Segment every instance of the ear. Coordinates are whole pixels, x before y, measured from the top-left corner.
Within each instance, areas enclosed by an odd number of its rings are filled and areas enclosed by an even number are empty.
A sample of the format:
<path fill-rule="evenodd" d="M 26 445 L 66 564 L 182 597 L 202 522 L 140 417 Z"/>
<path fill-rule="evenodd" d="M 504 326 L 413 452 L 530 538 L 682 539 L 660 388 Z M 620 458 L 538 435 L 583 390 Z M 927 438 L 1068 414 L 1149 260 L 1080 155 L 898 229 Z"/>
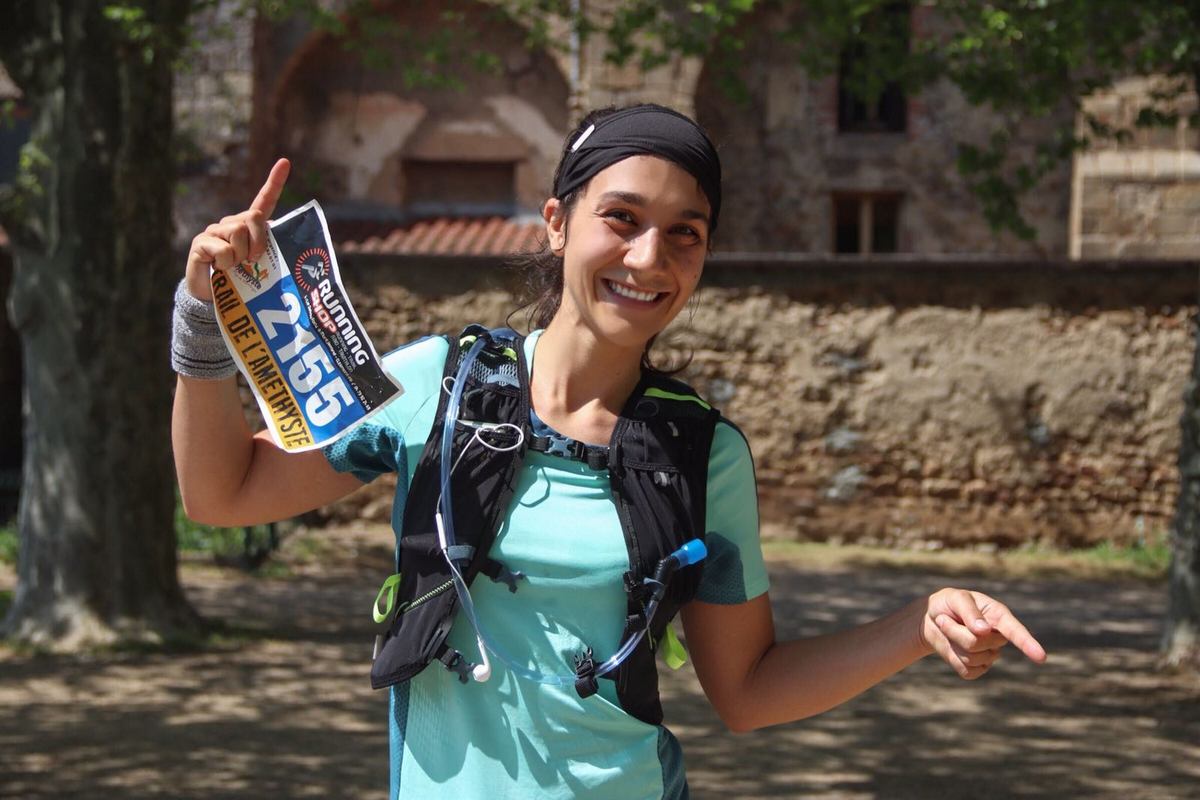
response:
<path fill-rule="evenodd" d="M 547 240 L 551 251 L 560 256 L 565 247 L 566 231 L 566 215 L 563 210 L 561 203 L 557 198 L 548 198 L 543 206 L 542 215 L 546 223 Z"/>

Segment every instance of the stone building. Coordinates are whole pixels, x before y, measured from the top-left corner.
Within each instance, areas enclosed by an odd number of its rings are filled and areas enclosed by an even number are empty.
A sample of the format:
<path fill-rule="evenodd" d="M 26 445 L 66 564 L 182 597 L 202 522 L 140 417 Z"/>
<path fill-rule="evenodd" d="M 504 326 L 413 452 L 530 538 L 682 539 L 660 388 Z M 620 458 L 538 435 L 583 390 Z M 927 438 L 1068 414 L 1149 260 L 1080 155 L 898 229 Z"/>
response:
<path fill-rule="evenodd" d="M 605 62 L 603 41 L 576 42 L 562 29 L 552 50 L 528 46 L 525 29 L 486 3 L 458 0 L 411 7 L 380 3 L 408 32 L 372 42 L 394 58 L 391 67 L 368 66 L 334 36 L 297 20 L 258 19 L 238 2 L 215 3 L 194 15 L 195 42 L 177 79 L 177 109 L 185 179 L 178 205 L 180 237 L 216 215 L 235 209 L 273 155 L 288 154 L 297 165 L 292 192 L 321 196 L 336 218 L 374 223 L 383 230 L 434 217 L 536 216 L 567 124 L 587 107 L 651 99 L 694 114 L 718 141 L 726 166 L 727 209 L 716 245 L 722 251 L 827 254 L 997 255 L 1042 258 L 1190 258 L 1200 242 L 1196 211 L 1200 184 L 1200 133 L 1185 127 L 1137 131 L 1134 141 L 1102 143 L 1055 172 L 1024 200 L 1023 213 L 1039 233 L 1034 243 L 992 233 L 953 163 L 956 141 L 983 142 L 995 121 L 971 106 L 951 87 L 939 84 L 913 98 L 885 93 L 877 109 L 849 108 L 837 75 L 814 79 L 803 72 L 780 31 L 796 13 L 768 3 L 741 24 L 748 45 L 739 76 L 749 91 L 748 103 L 733 102 L 721 88 L 717 70 L 697 59 L 677 59 L 651 72 Z M 458 87 L 444 90 L 413 86 L 405 51 L 450 35 L 449 56 L 476 49 L 493 57 L 495 68 L 480 71 L 462 59 L 437 65 Z M 1108 124 L 1127 127 L 1153 84 L 1132 78 L 1086 102 Z M 0 179 L 15 168 L 16 152 L 29 127 L 18 112 L 14 125 L 0 126 Z M 937 35 L 940 22 L 918 3 L 910 13 L 913 37 Z M 1070 119 L 1066 110 L 1013 131 L 1018 143 Z M 0 78 L 0 100 L 13 100 L 17 89 Z M 1197 102 L 1191 93 L 1176 108 L 1186 118 Z"/>
<path fill-rule="evenodd" d="M 1194 129 L 1140 131 L 1134 142 L 1104 144 L 1054 171 L 1022 201 L 1022 213 L 1038 233 L 1032 243 L 992 232 L 954 162 L 957 141 L 983 144 L 997 122 L 943 83 L 910 98 L 890 88 L 875 108 L 860 107 L 840 86 L 838 74 L 814 79 L 803 72 L 781 31 L 796 13 L 768 3 L 741 24 L 747 44 L 739 73 L 749 100 L 736 102 L 721 88 L 718 70 L 696 58 L 678 58 L 651 72 L 606 62 L 604 43 L 593 38 L 580 43 L 563 30 L 550 50 L 528 46 L 526 30 L 485 3 L 456 0 L 393 11 L 406 32 L 393 43 L 370 40 L 393 60 L 389 66 L 369 66 L 328 32 L 310 30 L 302 21 L 252 20 L 234 15 L 238 4 L 221 4 L 200 13 L 195 27 L 202 41 L 178 88 L 179 121 L 196 159 L 180 207 L 181 233 L 236 207 L 275 155 L 288 155 L 297 166 L 290 186 L 297 195 L 320 196 L 332 218 L 360 224 L 346 231 L 391 230 L 426 218 L 536 217 L 569 123 L 589 107 L 640 101 L 663 102 L 695 115 L 718 143 L 726 170 L 726 209 L 715 245 L 719 251 L 750 253 L 969 255 L 1031 258 L 1096 257 L 1190 257 L 1200 240 L 1194 212 L 1200 187 L 1200 154 Z M 446 38 L 448 19 L 454 30 L 441 71 L 456 88 L 415 87 L 407 51 Z M 1136 79 L 1088 102 L 1106 121 L 1126 125 L 1148 85 Z M 1010 130 L 1018 151 L 1050 127 L 1070 126 L 1072 110 L 1065 109 Z M 911 36 L 935 36 L 943 23 L 919 3 L 911 11 Z M 464 51 L 487 53 L 495 65 L 483 71 L 466 62 Z"/>
<path fill-rule="evenodd" d="M 193 190 L 181 202 L 181 229 L 193 230 L 200 221 L 234 208 L 255 174 L 276 154 L 288 154 L 296 163 L 295 191 L 321 196 L 332 217 L 397 225 L 432 216 L 535 215 L 545 194 L 567 124 L 586 107 L 640 100 L 660 101 L 697 115 L 717 140 L 727 164 L 728 212 L 716 247 L 742 252 L 978 252 L 1053 256 L 1064 254 L 1069 182 L 1067 166 L 1027 202 L 1028 217 L 1040 222 L 1036 246 L 992 235 L 951 163 L 955 137 L 972 125 L 984 136 L 987 124 L 946 88 L 903 100 L 907 121 L 897 129 L 839 131 L 837 79 L 808 80 L 773 34 L 782 12 L 762 11 L 746 22 L 752 44 L 744 77 L 753 97 L 747 110 L 728 99 L 699 59 L 678 59 L 650 73 L 605 62 L 603 42 L 592 40 L 549 51 L 527 48 L 525 30 L 479 3 L 455 2 L 402 11 L 412 41 L 430 43 L 443 31 L 445 14 L 457 15 L 457 37 L 494 55 L 498 68 L 489 73 L 451 62 L 449 72 L 459 90 L 410 88 L 401 43 L 389 68 L 371 68 L 327 33 L 308 30 L 298 21 L 275 23 L 232 18 L 231 3 L 204 12 L 196 29 L 215 46 L 199 45 L 196 68 L 180 77 L 180 124 L 198 156 Z"/>
<path fill-rule="evenodd" d="M 1076 155 L 1073 173 L 1071 215 L 1069 225 L 1071 258 L 1196 258 L 1200 250 L 1200 131 L 1187 127 L 1186 118 L 1197 111 L 1197 95 L 1189 91 L 1166 108 L 1182 117 L 1174 127 L 1135 130 L 1133 122 L 1145 98 L 1151 91 L 1169 89 L 1162 80 L 1132 78 L 1120 82 L 1111 90 L 1087 99 L 1084 106 L 1109 126 L 1135 131 L 1129 142 L 1108 142 L 1104 147 Z"/>

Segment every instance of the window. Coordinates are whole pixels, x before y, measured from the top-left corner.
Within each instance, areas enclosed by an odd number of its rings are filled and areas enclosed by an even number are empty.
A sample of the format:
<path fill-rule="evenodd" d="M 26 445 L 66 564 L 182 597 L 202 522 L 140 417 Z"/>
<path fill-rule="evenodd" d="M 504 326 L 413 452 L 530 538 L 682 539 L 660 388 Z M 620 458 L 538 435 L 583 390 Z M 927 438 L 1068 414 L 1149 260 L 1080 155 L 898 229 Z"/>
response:
<path fill-rule="evenodd" d="M 409 159 L 403 162 L 404 188 L 404 202 L 406 209 L 415 216 L 512 216 L 517 213 L 515 191 L 515 162 L 477 162 Z"/>
<path fill-rule="evenodd" d="M 910 10 L 907 3 L 899 2 L 886 5 L 864 20 L 862 35 L 843 49 L 839 59 L 837 102 L 838 102 L 838 132 L 904 132 L 907 124 L 907 101 L 901 85 L 895 80 L 885 81 L 875 101 L 868 102 L 856 92 L 855 83 L 864 80 L 859 71 L 872 69 L 872 63 L 897 63 L 902 53 L 908 52 Z"/>
<path fill-rule="evenodd" d="M 898 82 L 888 82 L 875 103 L 870 104 L 858 98 L 846 85 L 847 65 L 853 55 L 843 51 L 838 86 L 838 130 L 843 133 L 872 132 L 894 133 L 905 132 L 907 124 L 907 100 Z"/>
<path fill-rule="evenodd" d="M 833 194 L 834 242 L 834 252 L 838 254 L 858 254 L 862 255 L 896 253 L 899 248 L 898 224 L 901 195 L 894 193 L 839 193 Z"/>

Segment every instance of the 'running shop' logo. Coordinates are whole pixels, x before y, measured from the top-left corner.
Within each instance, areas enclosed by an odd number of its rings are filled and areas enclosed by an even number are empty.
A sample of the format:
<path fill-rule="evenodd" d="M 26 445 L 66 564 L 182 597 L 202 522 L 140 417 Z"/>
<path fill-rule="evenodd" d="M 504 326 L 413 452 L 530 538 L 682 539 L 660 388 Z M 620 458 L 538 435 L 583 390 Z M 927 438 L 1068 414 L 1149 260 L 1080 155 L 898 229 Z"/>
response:
<path fill-rule="evenodd" d="M 302 252 L 293 266 L 292 273 L 297 284 L 305 294 L 309 293 L 331 274 L 329 253 L 324 247 L 313 247 Z"/>

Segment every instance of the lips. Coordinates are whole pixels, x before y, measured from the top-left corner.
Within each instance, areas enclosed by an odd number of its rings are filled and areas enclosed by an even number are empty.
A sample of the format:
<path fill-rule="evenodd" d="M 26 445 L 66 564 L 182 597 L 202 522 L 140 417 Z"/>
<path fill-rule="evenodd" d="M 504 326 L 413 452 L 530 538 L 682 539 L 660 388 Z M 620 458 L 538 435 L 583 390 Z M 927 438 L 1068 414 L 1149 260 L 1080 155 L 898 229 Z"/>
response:
<path fill-rule="evenodd" d="M 607 279 L 602 279 L 605 287 L 612 293 L 622 298 L 642 303 L 651 304 L 655 303 L 667 293 L 663 292 L 640 291 L 623 284 L 617 283 Z"/>

